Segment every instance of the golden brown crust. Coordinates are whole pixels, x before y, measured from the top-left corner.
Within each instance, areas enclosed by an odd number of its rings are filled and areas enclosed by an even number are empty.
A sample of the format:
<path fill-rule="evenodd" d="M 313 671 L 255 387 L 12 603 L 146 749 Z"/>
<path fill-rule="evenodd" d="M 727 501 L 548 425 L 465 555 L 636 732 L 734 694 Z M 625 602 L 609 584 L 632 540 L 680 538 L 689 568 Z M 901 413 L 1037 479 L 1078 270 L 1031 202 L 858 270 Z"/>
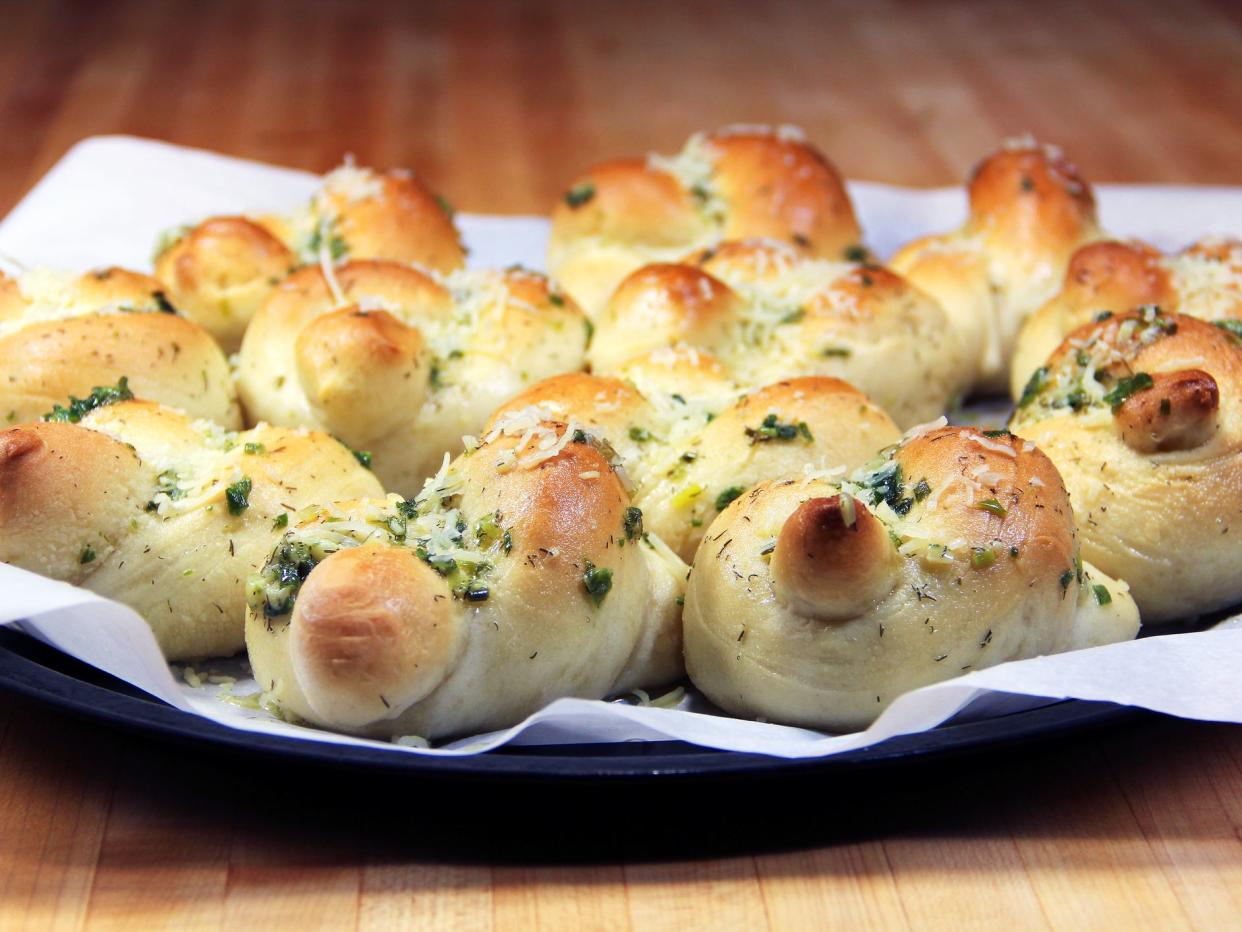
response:
<path fill-rule="evenodd" d="M 1101 237 L 1092 191 L 1075 168 L 1058 150 L 1026 138 L 1010 141 L 980 163 L 969 182 L 970 214 L 964 226 L 952 232 L 918 239 L 899 250 L 889 265 L 939 301 L 967 345 L 979 348 L 975 387 L 999 388 L 1007 382 L 1018 333 L 1024 322 L 1059 289 L 1071 257 L 1077 248 Z"/>
<path fill-rule="evenodd" d="M 280 424 L 308 426 L 329 431 L 356 449 L 371 451 L 376 472 L 387 489 L 413 497 L 439 466 L 445 453 L 459 450 L 462 436 L 477 434 L 493 409 L 542 377 L 582 368 L 588 330 L 580 310 L 539 275 L 520 269 L 457 272 L 445 278 L 386 260 L 351 260 L 334 270 L 339 296 L 317 266 L 299 270 L 279 286 L 252 321 L 238 360 L 238 387 L 250 417 Z M 342 296 L 354 309 L 339 308 Z"/>
<path fill-rule="evenodd" d="M 1228 239 L 1205 239 L 1186 248 L 1179 253 L 1165 256 L 1144 243 L 1108 241 L 1087 245 L 1074 254 L 1062 288 L 1027 321 L 1019 335 L 1011 378 L 1011 390 L 1017 399 L 1033 371 L 1040 366 L 1067 334 L 1105 312 L 1122 312 L 1148 305 L 1212 321 L 1242 319 L 1242 242 Z"/>
<path fill-rule="evenodd" d="M 681 674 L 678 598 L 687 567 L 652 543 L 626 533 L 628 496 L 597 445 L 572 435 L 567 424 L 526 418 L 519 423 L 503 423 L 489 439 L 445 468 L 403 521 L 395 521 L 394 502 L 345 502 L 289 532 L 289 541 L 313 541 L 346 530 L 361 547 L 338 552 L 312 569 L 294 605 L 292 622 L 250 615 L 246 636 L 255 673 L 282 709 L 328 727 L 367 734 L 441 737 L 507 726 L 560 696 L 601 697 L 613 689 L 658 686 Z M 309 598 L 316 643 L 300 631 Z M 460 551 L 477 545 L 485 550 L 481 557 Z M 463 565 L 475 568 L 468 582 L 461 577 Z"/>
<path fill-rule="evenodd" d="M 355 727 L 389 717 L 428 694 L 441 683 L 463 646 L 460 621 L 443 578 L 408 550 L 366 545 L 333 553 L 315 568 L 302 588 L 290 620 L 289 645 L 293 667 L 312 708 L 320 715 L 330 714 L 345 727 Z"/>
<path fill-rule="evenodd" d="M 726 240 L 763 237 L 788 241 L 814 256 L 835 260 L 847 258 L 847 253 L 860 246 L 862 235 L 850 200 L 839 172 L 819 151 L 802 141 L 761 131 L 716 133 L 710 143 L 719 154 L 715 176 L 723 198 L 731 206 L 723 233 Z"/>
<path fill-rule="evenodd" d="M 766 237 L 779 240 L 807 255 L 839 261 L 855 254 L 862 236 L 840 175 L 816 149 L 794 134 L 757 127 L 740 127 L 692 137 L 678 156 L 612 160 L 590 169 L 571 184 L 553 209 L 548 268 L 592 317 L 601 311 L 617 284 L 635 269 L 654 261 L 664 261 L 729 239 Z"/>
<path fill-rule="evenodd" d="M 695 239 L 701 228 L 690 194 L 672 175 L 650 169 L 645 158 L 624 158 L 598 164 L 574 180 L 553 208 L 553 237 L 559 241 L 596 237 L 627 243 L 676 248 Z M 575 204 L 570 192 L 593 192 L 584 202 Z"/>
<path fill-rule="evenodd" d="M 1137 393 L 1122 403 L 1117 413 L 1117 422 L 1125 442 L 1137 451 L 1148 453 L 1187 450 L 1204 445 L 1216 431 L 1220 397 L 1218 385 L 1210 374 L 1199 369 L 1154 374 L 1152 389 Z"/>
<path fill-rule="evenodd" d="M 818 374 L 840 377 L 855 383 L 905 427 L 935 418 L 963 388 L 970 373 L 970 350 L 948 331 L 946 315 L 937 304 L 897 274 L 882 268 L 812 260 L 773 240 L 730 241 L 694 255 L 684 263 L 651 265 L 634 273 L 618 289 L 597 321 L 596 335 L 588 354 L 594 372 L 626 372 L 637 356 L 688 346 L 716 357 L 739 385 L 756 387 L 791 375 Z"/>
<path fill-rule="evenodd" d="M 705 395 L 688 391 L 674 366 L 666 382 L 639 373 L 641 388 L 619 379 L 577 373 L 545 380 L 497 410 L 488 429 L 535 404 L 554 416 L 568 419 L 609 443 L 635 485 L 634 504 L 643 511 L 645 528 L 657 535 L 683 559 L 691 558 L 705 526 L 727 502 L 761 479 L 810 467 L 858 467 L 871 458 L 878 449 L 897 440 L 900 432 L 890 418 L 861 392 L 841 380 L 819 375 L 786 380 L 743 394 L 723 380 Z M 694 366 L 687 358 L 680 365 Z"/>
<path fill-rule="evenodd" d="M 798 506 L 782 527 L 772 555 L 772 582 L 775 596 L 800 615 L 830 621 L 855 617 L 888 595 L 898 582 L 889 565 L 896 556 L 884 525 L 864 507 L 847 498 L 844 502 L 841 495 L 809 499 Z"/>
<path fill-rule="evenodd" d="M 1082 230 L 1096 226 L 1096 206 L 1093 192 L 1075 165 L 1056 148 L 1023 142 L 995 152 L 976 166 L 968 185 L 971 217 L 970 224 L 987 238 L 1009 248 L 1018 243 L 1028 243 L 1035 248 L 1045 247 L 1055 254 L 1072 250 L 1081 239 Z"/>
<path fill-rule="evenodd" d="M 334 231 L 344 239 L 351 257 L 383 259 L 401 263 L 413 263 L 445 274 L 464 265 L 465 254 L 452 219 L 433 193 L 414 177 L 405 173 L 390 172 L 379 176 L 380 189 L 376 195 L 355 199 L 327 188 L 324 195 L 328 212 L 337 216 Z"/>

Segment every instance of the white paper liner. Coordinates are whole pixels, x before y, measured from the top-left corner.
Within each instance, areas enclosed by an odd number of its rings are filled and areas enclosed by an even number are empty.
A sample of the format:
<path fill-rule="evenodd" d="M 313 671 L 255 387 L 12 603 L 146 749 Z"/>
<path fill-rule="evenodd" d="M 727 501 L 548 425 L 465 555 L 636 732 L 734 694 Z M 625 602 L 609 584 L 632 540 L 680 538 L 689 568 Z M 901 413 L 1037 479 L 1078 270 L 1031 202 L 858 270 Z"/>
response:
<path fill-rule="evenodd" d="M 506 744 L 607 742 L 675 739 L 709 747 L 792 758 L 824 756 L 870 746 L 894 736 L 928 730 L 954 717 L 991 715 L 1065 698 L 1114 702 L 1193 719 L 1242 723 L 1242 615 L 1206 631 L 1158 636 L 1072 653 L 1008 663 L 900 696 L 867 731 L 834 737 L 803 729 L 733 719 L 715 713 L 693 691 L 674 709 L 575 699 L 560 699 L 511 729 L 456 741 L 439 748 L 414 748 L 295 726 L 221 700 L 219 686 L 189 687 L 169 671 L 146 624 L 131 610 L 85 590 L 0 564 L 0 624 L 18 623 L 25 632 L 182 709 L 238 729 L 332 743 L 382 747 L 397 753 L 468 756 Z M 72 270 L 110 264 L 149 269 L 155 236 L 162 229 L 216 213 L 288 209 L 309 198 L 318 181 L 310 174 L 129 137 L 96 137 L 75 145 L 0 225 L 0 259 Z M 1205 234 L 1242 234 L 1242 188 L 1219 187 L 1098 185 L 1103 225 L 1115 234 L 1140 237 L 1164 249 L 1175 249 Z M 953 227 L 966 215 L 961 188 L 918 190 L 854 181 L 849 186 L 870 246 L 883 257 L 912 237 Z M 458 216 L 474 266 L 542 265 L 548 227 L 542 217 Z M 240 695 L 258 689 L 237 660 L 202 665 L 240 678 L 229 690 Z"/>

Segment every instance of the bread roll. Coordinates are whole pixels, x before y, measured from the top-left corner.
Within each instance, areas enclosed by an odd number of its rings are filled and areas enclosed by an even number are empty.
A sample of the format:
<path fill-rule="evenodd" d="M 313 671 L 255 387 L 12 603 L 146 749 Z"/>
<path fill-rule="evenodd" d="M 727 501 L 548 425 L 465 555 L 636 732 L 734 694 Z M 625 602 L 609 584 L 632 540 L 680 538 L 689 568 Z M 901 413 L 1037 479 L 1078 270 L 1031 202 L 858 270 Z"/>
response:
<path fill-rule="evenodd" d="M 117 383 L 123 376 L 135 396 L 179 408 L 193 417 L 209 418 L 229 428 L 241 427 L 241 414 L 224 355 L 211 337 L 197 325 L 177 315 L 155 279 L 122 269 L 108 268 L 73 277 L 42 270 L 29 271 L 16 280 L 0 275 L 0 424 L 9 425 L 35 421 L 70 396 L 85 396 L 96 386 Z"/>
<path fill-rule="evenodd" d="M 1034 370 L 1043 364 L 1069 332 L 1088 324 L 1103 311 L 1121 312 L 1148 305 L 1210 321 L 1242 320 L 1242 240 L 1211 238 L 1194 243 L 1178 253 L 1165 256 L 1142 242 L 1103 241 L 1082 247 L 1073 255 L 1060 291 L 1027 320 L 1018 336 L 1009 386 L 1017 401 Z"/>
<path fill-rule="evenodd" d="M 237 434 L 148 402 L 124 400 L 125 392 L 100 390 L 85 400 L 58 409 L 54 420 L 18 426 L 0 433 L 0 561 L 81 586 L 131 606 L 148 621 L 163 652 L 171 660 L 230 655 L 243 648 L 246 576 L 261 564 L 293 514 L 310 503 L 348 497 L 382 494 L 378 483 L 340 443 L 323 434 L 262 426 Z"/>
<path fill-rule="evenodd" d="M 738 126 L 693 136 L 677 156 L 619 159 L 597 165 L 572 182 L 554 208 L 547 268 L 592 318 L 602 310 L 614 288 L 632 271 L 651 262 L 675 261 L 692 251 L 733 239 L 765 237 L 789 243 L 810 256 L 836 261 L 862 258 L 861 233 L 843 182 L 835 168 L 796 129 Z"/>
<path fill-rule="evenodd" d="M 967 385 L 971 361 L 937 303 L 886 268 L 809 258 L 794 248 L 770 239 L 727 242 L 680 263 L 646 265 L 623 281 L 596 322 L 596 333 L 588 356 L 594 372 L 614 373 L 636 356 L 662 348 L 687 345 L 714 354 L 739 384 L 756 388 L 794 375 L 825 375 L 840 378 L 860 388 L 905 428 L 938 417 Z"/>
<path fill-rule="evenodd" d="M 274 292 L 252 322 L 238 360 L 238 386 L 250 417 L 279 424 L 319 428 L 372 455 L 374 469 L 387 490 L 413 496 L 436 470 L 446 452 L 459 450 L 462 435 L 477 433 L 497 405 L 541 378 L 582 367 L 588 330 L 580 311 L 542 276 L 515 267 L 503 272 L 461 271 L 444 277 L 392 262 L 351 260 L 335 270 L 330 282 L 320 266 L 297 271 Z"/>
<path fill-rule="evenodd" d="M 1235 520 L 1242 505 L 1242 346 L 1233 331 L 1194 318 L 1149 308 L 1112 316 L 1073 331 L 1030 380 L 1010 427 L 1042 448 L 1063 474 L 1082 531 L 1084 556 L 1107 573 L 1127 580 L 1147 625 L 1188 618 L 1242 601 L 1242 529 Z"/>
<path fill-rule="evenodd" d="M 605 453 L 575 425 L 518 418 L 499 426 L 477 447 L 443 467 L 416 498 L 349 502 L 311 512 L 287 533 L 250 585 L 247 643 L 256 678 L 282 713 L 325 728 L 377 736 L 416 735 L 432 740 L 509 726 L 562 695 L 595 698 L 624 690 L 667 683 L 682 675 L 679 608 L 687 567 L 654 537 L 637 533 L 633 506 Z"/>
<path fill-rule="evenodd" d="M 982 390 L 1004 390 L 1015 340 L 1022 322 L 1058 290 L 1073 251 L 1103 235 L 1098 225 L 1094 195 L 1073 164 L 1056 148 L 1025 137 L 1010 140 L 976 167 L 968 183 L 969 217 L 963 226 L 951 232 L 920 238 L 906 245 L 892 258 L 890 266 L 940 302 L 949 316 L 953 328 L 978 350 L 974 384 Z"/>
<path fill-rule="evenodd" d="M 633 503 L 642 510 L 645 529 L 655 533 L 684 560 L 691 559 L 708 523 L 735 498 L 762 479 L 810 468 L 858 468 L 900 435 L 894 422 L 862 393 L 840 380 L 819 376 L 790 379 L 744 394 L 723 380 L 712 383 L 694 376 L 711 367 L 705 355 L 686 352 L 638 361 L 620 378 L 573 373 L 542 381 L 500 408 L 492 418 L 492 426 L 533 410 L 546 417 L 571 417 L 615 450 L 627 476 L 634 482 Z"/>
<path fill-rule="evenodd" d="M 209 331 L 229 353 L 237 349 L 250 320 L 277 284 L 300 264 L 335 263 L 345 259 L 385 259 L 446 273 L 463 266 L 464 250 L 447 204 L 402 170 L 383 173 L 347 163 L 325 176 L 309 205 L 285 215 L 214 217 L 164 235 L 156 250 L 155 274 L 166 286 L 172 302 Z"/>
<path fill-rule="evenodd" d="M 847 480 L 802 476 L 767 481 L 738 499 L 714 521 L 698 550 L 686 594 L 684 628 L 687 669 L 695 685 L 729 714 L 834 731 L 864 729 L 901 693 L 999 663 L 1134 637 L 1139 617 L 1125 586 L 1081 562 L 1069 500 L 1054 465 L 1031 444 L 1001 431 L 982 433 L 972 428 L 942 427 L 917 434 Z"/>

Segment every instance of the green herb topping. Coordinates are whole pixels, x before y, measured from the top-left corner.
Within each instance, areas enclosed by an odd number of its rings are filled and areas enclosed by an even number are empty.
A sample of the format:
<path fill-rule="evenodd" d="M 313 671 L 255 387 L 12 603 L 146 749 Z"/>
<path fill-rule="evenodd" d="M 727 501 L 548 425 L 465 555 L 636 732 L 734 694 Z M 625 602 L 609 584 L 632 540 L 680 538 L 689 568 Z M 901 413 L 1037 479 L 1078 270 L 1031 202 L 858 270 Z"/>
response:
<path fill-rule="evenodd" d="M 225 491 L 229 513 L 234 516 L 239 515 L 250 507 L 249 496 L 252 489 L 252 481 L 248 476 L 243 478 L 228 486 Z"/>
<path fill-rule="evenodd" d="M 971 559 L 970 560 L 972 567 L 979 569 L 990 567 L 996 562 L 996 554 L 991 546 L 983 548 L 972 548 Z"/>
<path fill-rule="evenodd" d="M 1113 389 L 1103 397 L 1104 402 L 1110 405 L 1113 413 L 1117 412 L 1127 399 L 1138 392 L 1152 388 L 1153 380 L 1151 376 L 1143 371 L 1132 376 L 1121 378 Z"/>
<path fill-rule="evenodd" d="M 584 182 L 570 188 L 564 195 L 564 201 L 570 207 L 575 209 L 587 203 L 593 199 L 596 193 L 596 189 L 594 184 L 589 182 Z"/>
<path fill-rule="evenodd" d="M 81 552 L 79 561 L 80 565 L 91 563 L 96 559 L 96 553 L 93 548 L 88 545 Z"/>
<path fill-rule="evenodd" d="M 800 437 L 807 443 L 813 442 L 814 438 L 805 420 L 795 423 L 780 423 L 776 414 L 768 414 L 758 428 L 746 428 L 745 433 L 750 439 L 752 445 L 764 442 L 778 441 L 787 442 L 792 441 Z"/>
<path fill-rule="evenodd" d="M 77 423 L 87 414 L 95 409 L 123 401 L 133 400 L 134 396 L 128 386 L 128 378 L 122 375 L 116 386 L 110 387 L 102 386 L 94 387 L 86 399 L 81 399 L 71 396 L 67 406 L 55 405 L 52 411 L 44 416 L 45 421 Z"/>
<path fill-rule="evenodd" d="M 1093 593 L 1098 604 L 1102 606 L 1110 604 L 1112 600 L 1111 595 L 1106 587 L 1101 584 L 1095 584 L 1092 588 Z"/>
<path fill-rule="evenodd" d="M 244 444 L 243 449 L 244 454 L 249 455 L 262 455 L 266 453 L 266 448 L 262 443 L 256 442 L 248 442 Z"/>
<path fill-rule="evenodd" d="M 1049 370 L 1047 366 L 1042 366 L 1033 372 L 1025 386 L 1017 405 L 1018 408 L 1023 408 L 1029 405 L 1042 391 L 1047 386 L 1049 379 Z"/>
<path fill-rule="evenodd" d="M 582 580 L 587 593 L 597 606 L 601 605 L 604 599 L 611 589 L 612 585 L 613 570 L 596 566 L 591 562 L 587 560 Z"/>
<path fill-rule="evenodd" d="M 1215 326 L 1223 330 L 1238 340 L 1242 340 L 1242 320 L 1232 319 L 1225 319 L 1214 322 Z"/>
<path fill-rule="evenodd" d="M 715 502 L 716 511 L 723 511 L 731 503 L 742 495 L 746 491 L 744 486 L 733 485 L 726 488 L 717 495 Z"/>
<path fill-rule="evenodd" d="M 982 510 L 1001 518 L 1006 517 L 1008 513 L 1007 509 L 995 498 L 990 498 L 979 502 L 975 506 L 978 510 Z"/>
<path fill-rule="evenodd" d="M 641 509 L 637 507 L 631 506 L 626 509 L 624 516 L 623 523 L 624 535 L 626 540 L 633 540 L 641 537 L 643 533 L 643 515 Z"/>
<path fill-rule="evenodd" d="M 648 429 L 640 426 L 631 426 L 628 433 L 631 440 L 639 443 L 643 443 L 652 440 L 652 435 Z"/>

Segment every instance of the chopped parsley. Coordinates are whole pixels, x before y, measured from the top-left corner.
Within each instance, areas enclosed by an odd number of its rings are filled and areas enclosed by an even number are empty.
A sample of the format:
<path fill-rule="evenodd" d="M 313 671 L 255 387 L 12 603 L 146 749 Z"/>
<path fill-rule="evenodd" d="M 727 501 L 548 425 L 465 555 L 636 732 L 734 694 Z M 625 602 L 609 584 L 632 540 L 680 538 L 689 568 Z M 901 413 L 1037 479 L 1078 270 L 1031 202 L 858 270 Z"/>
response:
<path fill-rule="evenodd" d="M 972 548 L 970 561 L 973 568 L 982 569 L 992 566 L 996 561 L 996 554 L 992 547 L 986 547 L 984 548 Z"/>
<path fill-rule="evenodd" d="M 565 193 L 564 198 L 565 203 L 570 207 L 575 209 L 586 204 L 593 199 L 596 193 L 596 189 L 594 184 L 589 182 L 585 182 L 576 185 L 571 188 Z"/>
<path fill-rule="evenodd" d="M 733 485 L 726 488 L 719 493 L 715 501 L 715 506 L 717 511 L 723 511 L 731 503 L 742 495 L 746 491 L 744 486 Z"/>
<path fill-rule="evenodd" d="M 913 497 L 915 502 L 921 502 L 930 495 L 931 488 L 926 478 L 922 478 L 914 487 L 913 492 Z"/>
<path fill-rule="evenodd" d="M 249 496 L 252 489 L 252 481 L 248 476 L 243 478 L 228 486 L 225 492 L 229 513 L 235 517 L 250 507 Z"/>
<path fill-rule="evenodd" d="M 1033 372 L 1025 386 L 1017 405 L 1018 408 L 1023 408 L 1029 405 L 1042 391 L 1047 386 L 1049 379 L 1049 370 L 1047 366 L 1042 366 Z"/>
<path fill-rule="evenodd" d="M 344 239 L 336 233 L 329 235 L 327 246 L 332 260 L 338 260 L 345 256 L 348 251 L 348 246 Z M 323 228 L 317 227 L 312 233 L 307 243 L 307 251 L 313 254 L 318 254 L 323 243 Z"/>
<path fill-rule="evenodd" d="M 359 450 L 351 450 L 353 455 L 360 465 L 369 470 L 372 468 L 372 455 L 369 451 Z"/>
<path fill-rule="evenodd" d="M 1003 519 L 1008 513 L 1007 509 L 995 498 L 989 498 L 977 503 L 975 507 L 979 510 L 985 511 Z"/>
<path fill-rule="evenodd" d="M 1067 590 L 1070 584 L 1074 580 L 1075 576 L 1074 570 L 1068 568 L 1060 577 L 1060 585 L 1063 590 Z"/>
<path fill-rule="evenodd" d="M 781 423 L 776 413 L 768 414 L 758 428 L 746 428 L 745 433 L 750 439 L 752 445 L 764 442 L 778 441 L 789 442 L 801 437 L 807 443 L 813 442 L 814 438 L 805 420 L 795 423 Z"/>
<path fill-rule="evenodd" d="M 249 455 L 262 455 L 266 453 L 266 449 L 263 443 L 257 442 L 248 442 L 244 444 L 243 449 L 244 454 Z"/>
<path fill-rule="evenodd" d="M 640 426 L 631 426 L 628 433 L 631 440 L 640 443 L 644 443 L 652 439 L 652 435 L 648 429 Z"/>
<path fill-rule="evenodd" d="M 122 375 L 116 386 L 98 386 L 93 388 L 87 398 L 81 399 L 71 396 L 67 406 L 55 405 L 52 411 L 44 416 L 43 420 L 48 421 L 77 423 L 87 414 L 96 409 L 122 401 L 133 400 L 134 396 L 128 386 L 128 378 Z"/>
<path fill-rule="evenodd" d="M 1104 396 L 1103 401 L 1111 406 L 1112 412 L 1116 413 L 1125 402 L 1134 394 L 1152 388 L 1153 380 L 1151 376 L 1143 371 L 1132 376 L 1120 378 L 1113 390 Z"/>
<path fill-rule="evenodd" d="M 898 515 L 903 517 L 908 514 L 914 502 L 914 498 L 902 496 L 903 481 L 901 465 L 894 460 L 875 472 L 864 485 L 870 496 L 870 505 L 874 506 L 884 501 Z"/>
<path fill-rule="evenodd" d="M 1093 317 L 1093 322 L 1100 323 L 1109 319 L 1113 316 L 1113 312 L 1108 310 L 1102 310 Z"/>
<path fill-rule="evenodd" d="M 251 609 L 257 613 L 261 610 L 265 618 L 278 617 L 291 611 L 301 585 L 319 561 L 305 542 L 289 540 L 287 536 L 279 543 L 262 569 L 249 580 L 247 588 L 247 602 Z"/>
<path fill-rule="evenodd" d="M 1106 587 L 1101 584 L 1095 584 L 1092 588 L 1093 593 L 1098 604 L 1102 606 L 1110 604 L 1112 600 L 1111 595 Z"/>
<path fill-rule="evenodd" d="M 287 527 L 289 520 L 288 513 L 282 513 L 273 521 L 272 530 L 279 530 Z"/>
<path fill-rule="evenodd" d="M 847 262 L 858 263 L 865 263 L 868 259 L 869 254 L 866 248 L 860 244 L 853 244 L 844 249 L 844 257 Z"/>
<path fill-rule="evenodd" d="M 84 565 L 93 562 L 96 558 L 96 553 L 92 547 L 88 545 L 81 552 L 79 560 L 80 565 Z"/>
<path fill-rule="evenodd" d="M 595 566 L 591 561 L 586 561 L 583 576 L 583 584 L 588 595 L 594 602 L 596 606 L 600 606 L 612 587 L 612 570 Z"/>
<path fill-rule="evenodd" d="M 624 535 L 626 540 L 633 540 L 642 536 L 643 532 L 643 515 L 641 509 L 637 507 L 631 506 L 626 509 L 623 520 L 623 525 Z"/>
<path fill-rule="evenodd" d="M 554 292 L 550 292 L 548 296 L 548 302 L 552 305 L 558 307 L 563 307 L 565 303 L 563 296 Z"/>
<path fill-rule="evenodd" d="M 821 349 L 821 356 L 827 358 L 837 357 L 842 358 L 847 358 L 852 355 L 852 351 L 849 347 L 832 346 Z"/>
<path fill-rule="evenodd" d="M 1215 326 L 1228 333 L 1238 340 L 1242 340 L 1242 320 L 1232 319 L 1225 319 L 1214 322 Z"/>

